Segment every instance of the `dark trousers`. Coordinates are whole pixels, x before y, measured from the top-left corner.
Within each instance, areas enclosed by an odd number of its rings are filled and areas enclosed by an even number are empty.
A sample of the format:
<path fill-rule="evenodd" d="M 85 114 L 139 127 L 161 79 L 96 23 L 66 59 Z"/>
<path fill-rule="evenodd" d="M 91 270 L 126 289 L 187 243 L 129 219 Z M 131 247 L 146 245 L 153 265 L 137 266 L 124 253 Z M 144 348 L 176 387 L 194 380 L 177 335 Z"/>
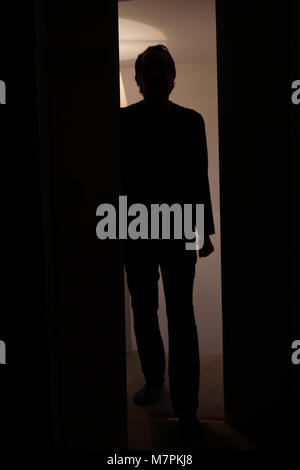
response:
<path fill-rule="evenodd" d="M 126 271 L 128 288 L 131 296 L 131 304 L 133 312 L 135 336 L 142 370 L 147 384 L 156 384 L 164 382 L 165 366 L 165 357 L 164 348 L 158 321 L 158 281 L 160 277 L 159 266 L 161 271 L 165 297 L 168 326 L 169 348 L 169 359 L 168 370 L 169 374 L 170 396 L 175 413 L 195 413 L 198 407 L 198 400 L 200 369 L 198 338 L 193 306 L 193 287 L 197 257 L 197 252 L 185 250 L 183 242 L 179 240 L 127 240 L 125 246 L 125 255 L 124 262 Z"/>

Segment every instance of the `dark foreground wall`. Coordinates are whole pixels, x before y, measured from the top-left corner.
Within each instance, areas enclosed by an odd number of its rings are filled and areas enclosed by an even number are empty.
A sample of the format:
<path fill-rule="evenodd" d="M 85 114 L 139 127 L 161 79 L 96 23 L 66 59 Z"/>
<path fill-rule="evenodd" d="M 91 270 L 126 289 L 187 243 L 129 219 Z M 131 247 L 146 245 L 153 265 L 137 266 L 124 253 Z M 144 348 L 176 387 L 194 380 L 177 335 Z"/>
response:
<path fill-rule="evenodd" d="M 120 247 L 117 240 L 100 241 L 96 236 L 96 207 L 103 202 L 117 203 L 119 192 L 119 114 L 118 38 L 117 3 L 106 1 L 86 4 L 82 2 L 57 1 L 37 2 L 37 16 L 38 46 L 37 52 L 40 136 L 44 209 L 47 287 L 51 361 L 55 446 L 65 448 L 113 449 L 126 447 L 127 429 L 125 321 L 123 294 L 123 275 Z"/>
<path fill-rule="evenodd" d="M 50 385 L 47 336 L 46 306 L 44 288 L 45 281 L 44 270 L 41 186 L 40 181 L 38 141 L 38 123 L 36 109 L 36 103 L 35 26 L 34 2 L 1 2 L 0 62 L 0 79 L 6 83 L 6 105 L 0 106 L 1 180 L 1 294 L 0 321 L 0 339 L 6 343 L 6 365 L 0 365 L 0 410 L 1 452 L 9 447 L 20 448 L 29 446 L 42 447 L 52 445 L 53 438 L 51 426 Z"/>
<path fill-rule="evenodd" d="M 90 2 L 46 1 L 11 3 L 1 10 L 2 26 L 1 79 L 7 82 L 7 105 L 1 108 L 1 159 L 3 163 L 2 182 L 4 207 L 2 228 L 4 235 L 2 265 L 5 281 L 2 297 L 0 339 L 5 340 L 7 348 L 7 365 L 1 365 L 1 447 L 7 443 L 12 447 L 82 449 L 118 449 L 126 447 L 127 431 L 125 320 L 123 305 L 123 272 L 120 262 L 120 248 L 117 242 L 101 242 L 96 237 L 96 207 L 103 202 L 114 202 L 119 193 L 118 154 L 118 113 L 119 109 L 117 9 L 117 1 Z"/>
<path fill-rule="evenodd" d="M 291 103 L 291 82 L 299 78 L 299 2 L 262 2 L 258 0 L 243 2 L 216 0 L 217 22 L 219 114 L 222 269 L 224 368 L 224 386 L 226 419 L 232 424 L 257 427 L 268 426 L 296 425 L 295 416 L 299 411 L 299 388 L 300 366 L 291 365 L 292 341 L 300 338 L 299 311 L 299 271 L 299 254 L 297 225 L 299 193 L 299 134 L 299 109 Z"/>

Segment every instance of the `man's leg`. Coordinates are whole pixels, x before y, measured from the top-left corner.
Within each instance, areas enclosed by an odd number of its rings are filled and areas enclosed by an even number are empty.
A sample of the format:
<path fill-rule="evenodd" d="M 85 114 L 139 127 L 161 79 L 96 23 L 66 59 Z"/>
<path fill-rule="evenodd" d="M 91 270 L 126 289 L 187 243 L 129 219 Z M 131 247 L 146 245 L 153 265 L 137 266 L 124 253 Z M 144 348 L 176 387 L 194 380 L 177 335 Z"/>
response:
<path fill-rule="evenodd" d="M 198 407 L 198 396 L 199 390 L 200 368 L 199 350 L 197 329 L 194 315 L 193 302 L 193 286 L 195 274 L 195 266 L 197 259 L 197 251 L 187 251 L 179 245 L 177 250 L 175 242 L 174 249 L 162 249 L 160 263 L 165 295 L 167 316 L 168 320 L 169 342 L 169 373 L 170 395 L 174 410 L 179 415 L 195 415 Z"/>
<path fill-rule="evenodd" d="M 159 328 L 158 315 L 158 293 L 159 267 L 157 258 L 154 251 L 149 249 L 149 243 L 135 243 L 135 241 L 130 244 L 130 249 L 127 249 L 125 259 L 125 267 L 126 271 L 128 288 L 131 296 L 131 304 L 133 312 L 134 328 L 138 351 L 141 363 L 142 371 L 145 377 L 146 384 L 150 386 L 155 385 L 160 385 L 164 382 L 165 366 L 165 355 L 163 343 Z"/>

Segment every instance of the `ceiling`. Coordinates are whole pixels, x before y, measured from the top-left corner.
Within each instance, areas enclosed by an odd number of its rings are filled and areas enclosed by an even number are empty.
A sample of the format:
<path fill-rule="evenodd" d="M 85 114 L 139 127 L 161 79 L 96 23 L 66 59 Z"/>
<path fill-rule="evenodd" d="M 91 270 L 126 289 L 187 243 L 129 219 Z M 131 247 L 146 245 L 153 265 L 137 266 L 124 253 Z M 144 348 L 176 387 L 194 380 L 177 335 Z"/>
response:
<path fill-rule="evenodd" d="M 134 65 L 137 55 L 151 45 L 161 43 L 167 46 L 176 63 L 194 62 L 216 60 L 216 37 L 215 14 L 215 0 L 123 0 L 118 2 L 119 18 L 119 42 L 120 65 L 124 67 Z"/>

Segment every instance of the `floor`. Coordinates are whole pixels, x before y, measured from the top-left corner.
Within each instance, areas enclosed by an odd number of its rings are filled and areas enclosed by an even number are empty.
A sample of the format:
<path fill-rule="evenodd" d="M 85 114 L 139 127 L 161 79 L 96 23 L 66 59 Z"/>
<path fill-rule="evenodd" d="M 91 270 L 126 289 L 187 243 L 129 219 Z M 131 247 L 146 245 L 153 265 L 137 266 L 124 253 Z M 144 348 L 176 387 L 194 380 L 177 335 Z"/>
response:
<path fill-rule="evenodd" d="M 200 384 L 198 417 L 203 424 L 204 434 L 204 440 L 191 444 L 187 444 L 181 441 L 178 428 L 178 420 L 173 411 L 169 395 L 169 388 L 168 375 L 166 374 L 165 386 L 158 402 L 145 407 L 136 406 L 133 402 L 133 394 L 145 384 L 137 352 L 127 353 L 127 390 L 128 412 L 128 450 L 172 450 L 177 449 L 204 450 L 252 450 L 258 449 L 257 445 L 224 422 L 223 395 L 223 380 L 222 373 L 223 369 L 222 356 L 218 355 L 200 355 Z"/>

